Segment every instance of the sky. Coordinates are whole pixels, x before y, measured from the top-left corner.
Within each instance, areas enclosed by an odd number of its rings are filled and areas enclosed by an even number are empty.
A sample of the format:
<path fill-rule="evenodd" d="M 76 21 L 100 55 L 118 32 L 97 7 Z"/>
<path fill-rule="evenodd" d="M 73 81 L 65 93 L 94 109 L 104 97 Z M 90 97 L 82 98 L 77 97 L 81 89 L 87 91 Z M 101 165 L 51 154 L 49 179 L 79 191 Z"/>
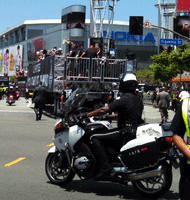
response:
<path fill-rule="evenodd" d="M 90 19 L 90 0 L 0 0 L 0 34 L 5 31 L 9 27 L 13 27 L 27 20 L 48 19 L 61 19 L 61 13 L 62 9 L 72 5 L 82 5 L 86 6 L 86 19 Z M 144 20 L 150 20 L 152 24 L 157 25 L 158 23 L 158 9 L 154 5 L 158 3 L 158 0 L 121 0 L 116 3 L 116 6 L 114 16 L 114 20 L 121 21 L 129 21 L 129 16 L 144 16 Z M 167 1 L 169 0 L 165 0 L 165 2 Z M 172 2 L 172 0 L 169 1 Z"/>

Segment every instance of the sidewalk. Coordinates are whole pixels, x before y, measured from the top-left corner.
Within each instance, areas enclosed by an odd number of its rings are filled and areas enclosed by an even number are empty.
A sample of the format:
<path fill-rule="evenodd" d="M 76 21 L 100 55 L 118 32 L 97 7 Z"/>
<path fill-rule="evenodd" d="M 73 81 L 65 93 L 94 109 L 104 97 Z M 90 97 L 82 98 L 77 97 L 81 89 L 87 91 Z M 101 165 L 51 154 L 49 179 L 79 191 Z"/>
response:
<path fill-rule="evenodd" d="M 161 116 L 158 108 L 156 106 L 156 108 L 151 105 L 144 105 L 143 119 L 145 117 L 146 120 L 150 120 L 153 119 L 159 122 L 161 121 Z M 175 114 L 175 112 L 171 110 L 168 110 L 168 113 L 169 117 L 168 121 L 171 121 L 173 118 Z"/>

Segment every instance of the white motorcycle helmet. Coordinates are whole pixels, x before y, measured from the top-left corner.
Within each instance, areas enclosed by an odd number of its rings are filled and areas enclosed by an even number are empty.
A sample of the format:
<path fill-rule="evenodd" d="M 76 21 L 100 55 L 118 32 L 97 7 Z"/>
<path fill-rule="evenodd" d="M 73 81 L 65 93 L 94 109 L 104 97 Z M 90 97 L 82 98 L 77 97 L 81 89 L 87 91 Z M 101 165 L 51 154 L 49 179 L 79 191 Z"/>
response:
<path fill-rule="evenodd" d="M 119 91 L 123 93 L 130 92 L 135 92 L 137 87 L 137 79 L 135 74 L 131 72 L 126 72 L 122 74 L 119 77 L 120 84 L 119 87 Z"/>

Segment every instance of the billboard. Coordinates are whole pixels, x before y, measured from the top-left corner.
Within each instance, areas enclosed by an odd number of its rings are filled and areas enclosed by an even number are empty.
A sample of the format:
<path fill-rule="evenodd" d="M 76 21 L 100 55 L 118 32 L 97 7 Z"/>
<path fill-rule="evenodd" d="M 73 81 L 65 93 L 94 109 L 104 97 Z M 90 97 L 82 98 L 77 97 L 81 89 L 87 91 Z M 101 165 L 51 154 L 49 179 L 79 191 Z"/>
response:
<path fill-rule="evenodd" d="M 27 43 L 27 47 L 28 61 L 34 61 L 38 60 L 37 50 L 38 51 L 43 50 L 43 40 L 44 39 L 40 38 L 35 40 L 31 42 L 29 42 Z"/>
<path fill-rule="evenodd" d="M 176 16 L 178 17 L 174 18 L 174 31 L 184 36 L 188 37 L 189 35 L 189 31 L 190 21 L 189 16 Z"/>
<path fill-rule="evenodd" d="M 180 11 L 189 11 L 189 9 L 190 1 L 188 0 L 177 0 L 177 9 L 178 13 Z"/>
<path fill-rule="evenodd" d="M 5 75 L 12 76 L 16 74 L 16 72 L 18 72 L 22 69 L 23 51 L 23 46 L 21 45 L 17 45 L 6 48 L 1 51 L 0 60 L 0 75 Z"/>
<path fill-rule="evenodd" d="M 129 29 L 129 34 L 132 35 L 143 35 L 143 16 L 130 16 Z"/>
<path fill-rule="evenodd" d="M 77 12 L 74 12 L 67 14 L 67 29 L 72 29 L 76 28 L 85 29 L 85 13 Z"/>

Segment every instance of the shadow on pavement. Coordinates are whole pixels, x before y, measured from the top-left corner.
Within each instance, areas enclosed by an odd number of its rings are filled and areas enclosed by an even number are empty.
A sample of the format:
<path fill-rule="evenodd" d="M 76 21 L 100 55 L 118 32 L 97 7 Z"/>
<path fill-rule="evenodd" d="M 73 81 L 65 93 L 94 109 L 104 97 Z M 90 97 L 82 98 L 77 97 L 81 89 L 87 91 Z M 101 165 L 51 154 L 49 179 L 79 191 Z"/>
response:
<path fill-rule="evenodd" d="M 136 192 L 132 185 L 125 186 L 125 185 L 115 183 L 107 182 L 84 181 L 78 180 L 73 180 L 71 183 L 65 186 L 59 186 L 67 192 L 71 192 L 90 193 L 94 193 L 95 195 L 105 197 L 103 196 L 110 197 L 108 196 L 112 197 L 117 196 L 121 199 L 125 199 L 130 200 L 128 199 L 145 200 L 149 200 L 154 198 L 143 198 L 140 194 Z M 179 194 L 177 193 L 172 193 L 174 192 L 170 190 L 162 196 L 156 199 L 162 200 L 161 199 L 165 200 L 166 199 L 175 200 L 179 199 Z M 52 184 L 49 182 L 48 182 L 48 183 Z"/>

